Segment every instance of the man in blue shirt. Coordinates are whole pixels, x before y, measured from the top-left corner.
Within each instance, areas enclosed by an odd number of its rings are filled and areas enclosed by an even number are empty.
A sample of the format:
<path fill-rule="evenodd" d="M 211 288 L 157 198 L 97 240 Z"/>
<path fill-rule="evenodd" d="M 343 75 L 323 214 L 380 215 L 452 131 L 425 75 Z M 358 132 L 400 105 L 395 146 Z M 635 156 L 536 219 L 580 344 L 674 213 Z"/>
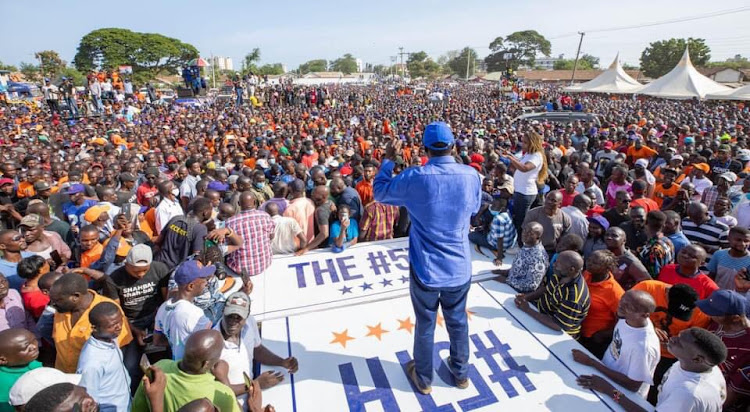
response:
<path fill-rule="evenodd" d="M 85 186 L 82 184 L 73 184 L 68 188 L 67 192 L 70 198 L 70 201 L 63 204 L 62 209 L 63 213 L 70 224 L 72 229 L 75 225 L 79 230 L 81 227 L 84 213 L 92 206 L 97 205 L 96 201 L 84 198 Z"/>
<path fill-rule="evenodd" d="M 455 139 L 448 125 L 442 122 L 433 122 L 425 128 L 423 142 L 430 159 L 424 167 L 409 168 L 393 178 L 394 160 L 402 146 L 401 139 L 392 140 L 387 147 L 383 164 L 373 183 L 374 198 L 378 202 L 405 207 L 412 223 L 409 238 L 409 258 L 411 270 L 410 292 L 416 317 L 416 327 L 414 346 L 414 360 L 407 365 L 408 376 L 422 394 L 430 394 L 433 368 L 434 331 L 438 306 L 442 306 L 442 310 L 451 342 L 448 365 L 459 388 L 469 387 L 467 378 L 469 353 L 466 301 L 472 273 L 470 244 L 468 238 L 471 215 L 479 210 L 481 203 L 481 182 L 478 174 L 473 168 L 457 164 L 452 155 Z"/>

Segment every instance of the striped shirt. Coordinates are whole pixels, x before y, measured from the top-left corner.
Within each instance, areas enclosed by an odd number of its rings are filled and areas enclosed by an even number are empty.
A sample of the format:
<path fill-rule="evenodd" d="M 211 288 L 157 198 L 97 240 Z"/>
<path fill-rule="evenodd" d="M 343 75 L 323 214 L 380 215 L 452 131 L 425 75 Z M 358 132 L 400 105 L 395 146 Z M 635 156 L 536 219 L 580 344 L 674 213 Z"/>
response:
<path fill-rule="evenodd" d="M 359 225 L 360 231 L 363 235 L 363 241 L 370 241 L 390 239 L 394 238 L 394 228 L 399 219 L 399 207 L 378 202 L 372 202 L 366 206 Z"/>
<path fill-rule="evenodd" d="M 271 235 L 275 230 L 275 224 L 272 219 L 267 213 L 257 210 L 245 210 L 226 221 L 226 227 L 236 232 L 244 241 L 241 248 L 227 256 L 226 262 L 229 267 L 238 273 L 245 271 L 251 276 L 260 274 L 271 264 L 272 256 Z"/>
<path fill-rule="evenodd" d="M 537 308 L 542 313 L 552 316 L 564 331 L 577 340 L 581 332 L 581 325 L 588 313 L 590 306 L 590 298 L 589 291 L 583 276 L 579 274 L 576 278 L 565 284 L 561 283 L 561 277 L 554 273 L 545 286 L 544 294 L 537 302 Z"/>
<path fill-rule="evenodd" d="M 498 239 L 502 239 L 503 243 L 503 250 L 509 249 L 516 243 L 516 231 L 511 218 L 507 212 L 502 212 L 493 217 L 491 224 L 489 233 L 487 235 L 487 242 L 496 249 Z"/>
<path fill-rule="evenodd" d="M 728 226 L 718 221 L 712 216 L 709 220 L 697 226 L 690 218 L 683 219 L 682 224 L 683 234 L 692 242 L 697 242 L 718 248 L 728 248 Z M 713 254 L 707 251 L 707 260 L 708 262 Z"/>

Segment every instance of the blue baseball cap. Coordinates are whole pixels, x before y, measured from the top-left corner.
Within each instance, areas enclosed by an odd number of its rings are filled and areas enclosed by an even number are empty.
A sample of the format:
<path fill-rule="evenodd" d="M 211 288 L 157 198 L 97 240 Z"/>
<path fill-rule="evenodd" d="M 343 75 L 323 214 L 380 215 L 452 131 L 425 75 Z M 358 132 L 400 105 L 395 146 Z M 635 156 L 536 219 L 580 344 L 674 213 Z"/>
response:
<path fill-rule="evenodd" d="M 702 312 L 709 316 L 721 316 L 746 315 L 748 311 L 748 301 L 746 297 L 739 293 L 731 290 L 717 290 L 712 293 L 709 298 L 697 301 L 696 304 Z"/>
<path fill-rule="evenodd" d="M 443 122 L 433 122 L 426 126 L 423 137 L 423 144 L 428 148 L 434 150 L 443 150 L 454 143 L 455 140 L 452 132 L 447 124 Z M 439 143 L 443 143 L 447 146 L 443 147 L 434 146 Z"/>
<path fill-rule="evenodd" d="M 214 190 L 219 192 L 223 192 L 227 191 L 229 187 L 228 184 L 223 183 L 219 181 L 213 181 L 208 184 L 207 189 Z"/>
<path fill-rule="evenodd" d="M 81 193 L 85 191 L 85 186 L 82 184 L 73 184 L 68 187 L 67 192 L 69 194 L 74 194 Z"/>
<path fill-rule="evenodd" d="M 174 278 L 175 282 L 179 285 L 186 285 L 200 278 L 206 278 L 214 274 L 216 269 L 214 265 L 204 266 L 200 266 L 198 261 L 194 260 L 188 260 L 179 265 L 175 273 Z"/>

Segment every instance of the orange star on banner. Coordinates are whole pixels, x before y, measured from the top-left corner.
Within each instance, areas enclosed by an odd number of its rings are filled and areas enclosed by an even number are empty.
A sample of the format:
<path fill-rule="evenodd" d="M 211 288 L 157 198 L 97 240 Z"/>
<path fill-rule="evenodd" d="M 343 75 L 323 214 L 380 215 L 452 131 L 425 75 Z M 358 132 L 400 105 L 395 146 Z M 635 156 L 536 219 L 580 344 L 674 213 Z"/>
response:
<path fill-rule="evenodd" d="M 441 313 L 437 313 L 437 317 L 436 321 L 439 326 L 443 327 L 444 325 L 444 319 Z"/>
<path fill-rule="evenodd" d="M 403 320 L 399 320 L 397 319 L 399 323 L 399 327 L 398 330 L 405 330 L 409 333 L 411 334 L 413 329 L 415 325 L 411 322 L 410 317 L 407 317 L 407 318 Z"/>
<path fill-rule="evenodd" d="M 375 336 L 378 340 L 382 340 L 381 339 L 382 334 L 390 332 L 387 330 L 383 330 L 381 324 L 383 323 L 378 323 L 375 327 L 369 326 L 366 327 L 369 329 L 369 333 L 365 336 Z"/>
<path fill-rule="evenodd" d="M 471 312 L 468 308 L 466 311 L 466 312 L 468 320 L 471 320 L 473 315 L 476 313 L 472 311 Z"/>
<path fill-rule="evenodd" d="M 345 348 L 348 341 L 350 340 L 354 340 L 355 338 L 349 336 L 348 333 L 348 329 L 347 329 L 340 333 L 332 332 L 334 336 L 334 339 L 330 342 L 331 344 L 338 343 L 339 343 Z"/>

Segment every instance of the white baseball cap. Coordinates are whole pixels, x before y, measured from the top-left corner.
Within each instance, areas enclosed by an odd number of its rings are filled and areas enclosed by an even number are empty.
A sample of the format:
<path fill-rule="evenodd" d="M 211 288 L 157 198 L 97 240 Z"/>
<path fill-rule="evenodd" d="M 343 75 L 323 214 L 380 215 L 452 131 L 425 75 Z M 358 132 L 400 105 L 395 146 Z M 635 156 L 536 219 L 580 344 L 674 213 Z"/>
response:
<path fill-rule="evenodd" d="M 45 367 L 41 367 L 24 373 L 11 388 L 9 394 L 9 403 L 13 406 L 17 406 L 26 405 L 32 397 L 42 390 L 52 385 L 60 383 L 71 383 L 75 385 L 79 384 L 82 376 L 78 374 L 67 374 L 53 368 Z"/>

